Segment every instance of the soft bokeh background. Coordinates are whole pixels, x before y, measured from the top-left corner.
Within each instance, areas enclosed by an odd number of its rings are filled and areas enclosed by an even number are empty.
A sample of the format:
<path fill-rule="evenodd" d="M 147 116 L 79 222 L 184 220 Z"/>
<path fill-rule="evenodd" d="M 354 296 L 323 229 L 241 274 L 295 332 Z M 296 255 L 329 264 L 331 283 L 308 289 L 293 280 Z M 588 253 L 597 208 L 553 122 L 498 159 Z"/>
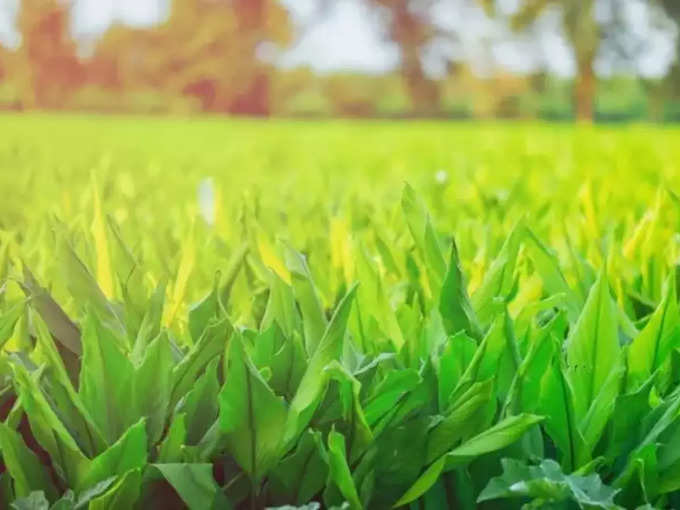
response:
<path fill-rule="evenodd" d="M 680 68 L 677 57 L 680 2 L 675 0 L 0 0 L 0 110 L 60 109 L 81 111 L 188 114 L 204 112 L 295 117 L 363 116 L 378 117 L 519 118 L 674 121 L 680 119 Z"/>

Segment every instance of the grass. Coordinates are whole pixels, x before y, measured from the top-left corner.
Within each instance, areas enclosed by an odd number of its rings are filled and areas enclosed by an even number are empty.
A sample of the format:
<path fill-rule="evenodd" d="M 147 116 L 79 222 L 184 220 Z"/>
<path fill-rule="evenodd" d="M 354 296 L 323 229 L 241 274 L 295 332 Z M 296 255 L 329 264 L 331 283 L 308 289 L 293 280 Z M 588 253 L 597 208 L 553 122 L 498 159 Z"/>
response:
<path fill-rule="evenodd" d="M 675 446 L 680 428 L 680 317 L 677 309 L 680 131 L 643 125 L 613 128 L 546 124 L 325 122 L 31 115 L 0 116 L 0 345 L 0 448 L 5 469 L 0 476 L 0 502 L 20 508 L 260 508 L 287 505 L 362 508 L 514 508 L 526 504 L 543 508 L 671 508 L 679 504 L 680 468 Z"/>

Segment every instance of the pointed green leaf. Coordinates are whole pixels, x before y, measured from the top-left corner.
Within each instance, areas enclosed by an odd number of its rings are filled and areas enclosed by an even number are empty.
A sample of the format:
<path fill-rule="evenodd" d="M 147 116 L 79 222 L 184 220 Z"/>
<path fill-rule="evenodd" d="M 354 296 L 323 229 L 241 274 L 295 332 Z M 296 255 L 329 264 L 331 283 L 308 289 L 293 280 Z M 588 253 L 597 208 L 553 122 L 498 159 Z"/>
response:
<path fill-rule="evenodd" d="M 658 368 L 662 365 L 672 350 L 680 345 L 680 315 L 678 307 L 674 282 L 670 276 L 667 281 L 663 300 L 659 305 L 644 328 L 633 341 L 628 351 L 628 360 L 627 387 L 632 390 L 638 387 Z"/>
<path fill-rule="evenodd" d="M 232 326 L 226 318 L 211 323 L 206 329 L 199 340 L 173 369 L 173 380 L 170 403 L 170 407 L 174 408 L 179 400 L 190 391 L 199 375 L 212 360 L 222 354 L 232 333 Z"/>
<path fill-rule="evenodd" d="M 363 508 L 347 462 L 345 437 L 341 434 L 333 430 L 329 433 L 328 440 L 329 474 L 329 479 L 334 484 L 353 510 L 360 510 Z"/>
<path fill-rule="evenodd" d="M 302 316 L 304 332 L 305 346 L 307 351 L 310 355 L 314 353 L 322 337 L 327 325 L 327 321 L 323 313 L 322 306 L 305 257 L 288 245 L 284 244 L 284 254 L 286 265 L 291 275 L 294 294 L 299 305 Z"/>
<path fill-rule="evenodd" d="M 415 500 L 427 492 L 435 483 L 444 472 L 466 464 L 478 456 L 505 448 L 516 441 L 533 425 L 540 422 L 542 418 L 534 415 L 524 414 L 508 418 L 478 435 L 471 438 L 458 447 L 443 455 L 436 461 L 430 465 L 418 479 L 394 505 L 396 508 Z"/>
<path fill-rule="evenodd" d="M 482 335 L 466 289 L 466 284 L 460 266 L 457 247 L 454 239 L 451 251 L 450 261 L 441 292 L 439 303 L 439 309 L 447 332 L 450 336 L 464 330 L 472 339 L 480 339 Z"/>
<path fill-rule="evenodd" d="M 330 362 L 339 358 L 342 348 L 348 318 L 357 286 L 355 284 L 345 296 L 338 306 L 331 320 L 317 349 L 310 360 L 306 370 L 291 404 L 286 425 L 286 444 L 290 445 L 304 429 L 311 419 L 327 383 L 328 375 L 323 370 Z"/>
<path fill-rule="evenodd" d="M 136 503 L 140 496 L 141 491 L 142 479 L 141 468 L 133 469 L 120 476 L 119 480 L 114 484 L 105 492 L 90 501 L 88 506 L 88 510 L 116 510 L 126 508 L 134 508 Z"/>
<path fill-rule="evenodd" d="M 69 484 L 76 484 L 88 468 L 90 462 L 83 453 L 60 419 L 56 415 L 36 381 L 21 364 L 12 364 L 17 392 L 27 416 L 33 435 L 42 448 L 48 452 L 51 458 L 52 464 L 59 475 Z"/>
<path fill-rule="evenodd" d="M 17 497 L 27 497 L 35 491 L 45 493 L 49 499 L 53 499 L 56 494 L 56 490 L 44 466 L 39 461 L 33 452 L 28 448 L 20 435 L 5 424 L 0 423 L 0 450 L 2 454 L 2 460 L 14 483 L 14 490 Z"/>
<path fill-rule="evenodd" d="M 165 437 L 159 447 L 158 458 L 158 463 L 173 463 L 182 462 L 183 452 L 182 448 L 186 441 L 187 432 L 184 412 L 176 415 Z"/>
<path fill-rule="evenodd" d="M 120 350 L 114 336 L 109 329 L 104 326 L 94 314 L 88 314 L 83 329 L 83 351 L 82 368 L 80 374 L 80 397 L 109 445 L 117 439 L 134 421 L 134 405 L 131 405 L 132 382 L 134 378 L 134 366 Z"/>
<path fill-rule="evenodd" d="M 480 287 L 474 293 L 471 300 L 481 328 L 485 329 L 492 321 L 498 310 L 497 298 L 504 300 L 511 294 L 515 283 L 515 269 L 520 243 L 524 235 L 524 229 L 518 224 L 506 239 L 496 257 L 486 272 Z"/>
<path fill-rule="evenodd" d="M 614 408 L 614 403 L 620 389 L 619 381 L 623 375 L 623 359 L 617 332 L 617 316 L 605 274 L 601 273 L 592 288 L 582 312 L 566 343 L 567 376 L 573 389 L 575 415 L 588 447 L 593 448 Z"/>
<path fill-rule="evenodd" d="M 237 462 L 248 474 L 257 483 L 279 459 L 282 453 L 283 429 L 286 419 L 286 409 L 282 400 L 274 394 L 252 363 L 244 349 L 241 337 L 236 336 L 231 339 L 228 356 L 228 368 L 224 387 L 220 394 L 220 427 L 227 440 L 229 450 Z"/>
<path fill-rule="evenodd" d="M 277 464 L 272 470 L 269 476 L 272 494 L 277 501 L 290 501 L 296 504 L 301 505 L 310 500 L 323 489 L 327 480 L 328 470 L 326 455 L 320 432 L 309 430 L 302 435 L 294 452 Z"/>
<path fill-rule="evenodd" d="M 177 493 L 190 510 L 204 510 L 212 508 L 219 489 L 213 477 L 211 464 L 153 464 L 153 467 L 159 471 Z"/>
<path fill-rule="evenodd" d="M 146 424 L 144 418 L 127 430 L 121 438 L 102 454 L 92 459 L 85 474 L 81 476 L 78 483 L 75 487 L 78 491 L 88 488 L 110 477 L 123 475 L 131 470 L 144 468 L 147 461 L 147 443 Z"/>

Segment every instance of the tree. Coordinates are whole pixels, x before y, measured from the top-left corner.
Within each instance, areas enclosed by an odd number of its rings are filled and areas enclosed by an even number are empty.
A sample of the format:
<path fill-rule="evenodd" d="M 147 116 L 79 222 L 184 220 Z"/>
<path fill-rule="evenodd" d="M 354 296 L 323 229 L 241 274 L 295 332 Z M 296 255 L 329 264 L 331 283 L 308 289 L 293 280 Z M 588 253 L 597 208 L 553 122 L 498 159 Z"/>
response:
<path fill-rule="evenodd" d="M 290 37 L 290 28 L 287 12 L 276 0 L 174 0 L 168 20 L 159 26 L 144 30 L 121 27 L 112 28 L 98 44 L 93 60 L 93 75 L 120 88 L 147 88 L 196 98 L 204 110 L 263 115 L 269 113 L 269 77 L 272 65 L 259 59 L 259 51 L 263 44 L 286 44 Z"/>
<path fill-rule="evenodd" d="M 516 30 L 522 30 L 533 24 L 548 8 L 553 7 L 560 9 L 563 30 L 567 40 L 572 48 L 576 64 L 576 73 L 573 92 L 573 98 L 577 119 L 584 121 L 593 121 L 597 82 L 594 67 L 595 59 L 606 42 L 616 51 L 625 51 L 620 43 L 620 38 L 630 35 L 620 14 L 624 5 L 624 0 L 520 0 L 520 7 L 511 17 L 511 26 Z M 613 14 L 607 19 L 599 19 L 595 14 L 597 2 L 608 2 L 609 11 Z M 491 11 L 496 0 L 480 0 Z M 624 59 L 630 59 L 632 55 L 624 53 Z"/>
<path fill-rule="evenodd" d="M 2 45 L 0 43 L 0 82 L 2 82 L 5 78 L 6 72 L 5 70 L 8 53 Z"/>
<path fill-rule="evenodd" d="M 432 10 L 437 0 L 422 0 L 418 2 L 407 0 L 368 0 L 370 4 L 381 9 L 386 13 L 387 33 L 390 40 L 396 43 L 399 49 L 401 60 L 401 75 L 416 112 L 431 113 L 437 110 L 440 105 L 440 92 L 439 83 L 427 76 L 423 64 L 423 55 L 426 48 L 441 32 L 436 26 L 432 17 Z"/>
<path fill-rule="evenodd" d="M 675 60 L 667 76 L 667 81 L 672 87 L 673 92 L 678 95 L 680 95 L 680 72 L 680 35 L 675 38 L 676 45 L 675 52 Z M 668 19 L 672 21 L 676 26 L 677 29 L 680 33 L 680 3 L 676 0 L 657 0 L 657 2 Z"/>
<path fill-rule="evenodd" d="M 436 112 L 440 109 L 441 97 L 440 83 L 428 76 L 424 68 L 423 57 L 428 46 L 438 37 L 449 37 L 450 35 L 437 26 L 433 14 L 433 8 L 440 0 L 362 0 L 367 7 L 378 14 L 386 39 L 394 43 L 398 47 L 400 58 L 400 72 L 403 83 L 411 101 L 411 106 L 415 113 L 427 114 Z M 312 17 L 311 25 L 320 18 L 327 16 L 337 3 L 333 0 L 316 0 L 317 14 Z"/>
<path fill-rule="evenodd" d="M 21 102 L 24 108 L 44 107 L 49 108 L 60 108 L 64 106 L 64 100 L 70 92 L 83 83 L 85 76 L 83 67 L 78 57 L 76 45 L 72 39 L 69 28 L 70 7 L 68 3 L 56 0 L 22 0 L 18 16 L 18 28 L 21 35 L 21 44 L 14 57 L 9 59 L 11 68 L 7 70 L 17 81 L 22 95 Z"/>

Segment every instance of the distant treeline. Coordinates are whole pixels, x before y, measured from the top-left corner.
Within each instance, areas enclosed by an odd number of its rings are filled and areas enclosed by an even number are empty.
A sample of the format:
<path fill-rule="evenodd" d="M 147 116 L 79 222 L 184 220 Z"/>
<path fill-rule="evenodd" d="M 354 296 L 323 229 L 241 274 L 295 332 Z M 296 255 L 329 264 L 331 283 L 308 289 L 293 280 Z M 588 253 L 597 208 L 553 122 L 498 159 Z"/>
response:
<path fill-rule="evenodd" d="M 575 2 L 568 0 L 520 0 L 518 12 L 508 20 L 517 31 L 529 26 L 551 5 L 562 10 L 565 34 L 573 50 L 578 72 L 572 80 L 546 74 L 516 75 L 500 70 L 485 78 L 474 74 L 466 62 L 448 62 L 444 77 L 436 79 L 426 73 L 422 54 L 435 37 L 454 36 L 443 32 L 434 15 L 436 0 L 414 3 L 407 0 L 363 0 L 369 7 L 381 10 L 382 30 L 400 51 L 401 66 L 392 73 L 377 75 L 354 73 L 317 74 L 306 68 L 286 70 L 275 67 L 263 56 L 291 45 L 301 30 L 293 24 L 288 11 L 278 0 L 173 0 L 166 20 L 145 29 L 114 25 L 95 41 L 75 41 L 71 34 L 71 5 L 63 0 L 20 0 L 15 24 L 21 43 L 13 48 L 0 47 L 0 110 L 74 110 L 78 111 L 189 114 L 201 112 L 262 116 L 317 117 L 345 116 L 391 118 L 534 118 L 561 120 L 631 121 L 635 120 L 680 121 L 680 66 L 676 63 L 665 76 L 651 81 L 634 76 L 596 77 L 593 62 L 599 50 L 623 37 L 632 37 L 620 22 L 605 24 L 594 16 L 594 0 Z M 651 9 L 671 24 L 680 18 L 680 4 L 669 0 L 647 0 Z M 485 5 L 489 16 L 496 16 L 493 0 L 460 0 Z M 333 2 L 317 0 L 320 20 Z"/>

